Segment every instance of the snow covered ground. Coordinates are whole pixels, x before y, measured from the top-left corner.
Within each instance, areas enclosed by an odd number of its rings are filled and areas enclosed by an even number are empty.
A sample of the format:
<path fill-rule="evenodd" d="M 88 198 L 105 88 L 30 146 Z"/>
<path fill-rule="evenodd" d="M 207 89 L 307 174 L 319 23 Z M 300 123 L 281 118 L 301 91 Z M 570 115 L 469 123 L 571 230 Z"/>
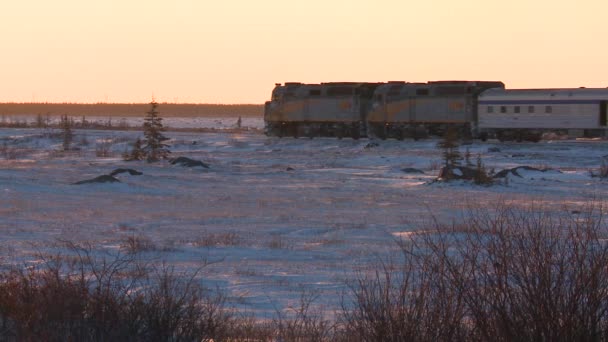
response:
<path fill-rule="evenodd" d="M 265 319 L 297 303 L 303 291 L 319 294 L 318 304 L 330 313 L 339 308 L 346 281 L 383 258 L 398 255 L 397 240 L 413 230 L 423 229 L 433 216 L 446 223 L 458 218 L 466 207 L 481 208 L 504 202 L 525 206 L 532 201 L 560 208 L 565 205 L 575 207 L 591 200 L 606 200 L 608 182 L 590 176 L 589 171 L 598 169 L 603 155 L 608 155 L 608 141 L 545 141 L 538 143 L 505 143 L 476 141 L 460 148 L 463 154 L 467 147 L 474 158 L 480 153 L 487 168 L 498 170 L 524 165 L 555 170 L 545 172 L 525 171 L 509 176 L 508 184 L 485 187 L 462 183 L 450 184 L 430 183 L 437 175 L 442 158 L 435 139 L 416 141 L 378 141 L 374 147 L 367 138 L 359 140 L 271 138 L 256 133 L 240 134 L 215 133 L 211 134 L 168 133 L 174 156 L 186 156 L 209 164 L 210 168 L 187 168 L 167 163 L 123 162 L 121 156 L 139 132 L 76 130 L 72 151 L 61 153 L 62 141 L 53 131 L 35 129 L 0 129 L 0 263 L 34 262 L 39 252 L 62 252 L 62 241 L 89 243 L 98 251 L 118 251 L 130 237 L 148 242 L 150 249 L 143 254 L 152 260 L 169 263 L 180 269 L 197 269 L 205 260 L 213 262 L 202 273 L 209 286 L 217 285 L 228 292 L 231 304 Z M 142 176 L 118 175 L 121 183 L 72 185 L 77 182 L 127 167 L 143 172 Z M 419 169 L 425 173 L 404 172 L 405 167 Z"/>

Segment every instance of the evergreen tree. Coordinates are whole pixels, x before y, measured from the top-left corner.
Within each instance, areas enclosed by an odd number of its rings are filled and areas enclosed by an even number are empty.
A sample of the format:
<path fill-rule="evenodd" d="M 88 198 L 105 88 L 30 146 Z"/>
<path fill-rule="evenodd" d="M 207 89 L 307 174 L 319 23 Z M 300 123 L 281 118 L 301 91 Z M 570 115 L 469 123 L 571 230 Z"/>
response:
<path fill-rule="evenodd" d="M 465 151 L 464 158 L 466 167 L 467 167 L 471 168 L 475 166 L 472 162 L 471 159 L 472 154 L 471 153 L 468 147 L 467 147 Z"/>
<path fill-rule="evenodd" d="M 474 183 L 480 185 L 489 185 L 493 183 L 493 180 L 486 170 L 486 169 L 482 162 L 481 155 L 482 154 L 478 154 L 474 179 Z"/>
<path fill-rule="evenodd" d="M 445 168 L 452 169 L 460 165 L 460 160 L 462 160 L 459 150 L 458 133 L 457 129 L 453 127 L 449 127 L 444 134 L 443 140 L 439 142 L 437 146 L 443 150 L 442 154 Z"/>
<path fill-rule="evenodd" d="M 42 114 L 39 113 L 37 116 L 36 121 L 36 127 L 41 128 L 45 127 L 45 122 L 43 117 Z"/>
<path fill-rule="evenodd" d="M 154 100 L 150 103 L 151 109 L 146 114 L 143 126 L 144 133 L 143 150 L 148 162 L 155 162 L 161 159 L 166 159 L 170 153 L 168 146 L 164 141 L 170 140 L 161 133 L 165 130 L 164 129 L 161 118 L 157 109 L 158 103 Z"/>
<path fill-rule="evenodd" d="M 71 120 L 66 116 L 68 115 L 65 115 L 61 116 L 60 126 L 62 130 L 61 137 L 62 135 L 63 143 L 63 150 L 67 152 L 70 148 L 73 139 L 72 124 Z"/>

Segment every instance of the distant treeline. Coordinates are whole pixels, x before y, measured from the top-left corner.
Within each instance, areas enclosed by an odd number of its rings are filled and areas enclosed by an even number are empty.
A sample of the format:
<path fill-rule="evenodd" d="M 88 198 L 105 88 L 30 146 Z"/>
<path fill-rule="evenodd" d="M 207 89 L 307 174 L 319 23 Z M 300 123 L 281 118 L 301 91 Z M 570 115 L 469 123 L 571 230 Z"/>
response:
<path fill-rule="evenodd" d="M 74 103 L 0 103 L 0 115 L 47 115 L 54 116 L 58 115 L 79 116 L 143 116 L 150 108 L 150 104 L 142 104 L 136 103 L 130 104 L 108 103 L 82 104 Z M 158 106 L 162 117 L 172 117 L 238 116 L 249 117 L 259 117 L 263 116 L 263 110 L 264 106 L 260 104 L 186 104 L 162 103 Z"/>

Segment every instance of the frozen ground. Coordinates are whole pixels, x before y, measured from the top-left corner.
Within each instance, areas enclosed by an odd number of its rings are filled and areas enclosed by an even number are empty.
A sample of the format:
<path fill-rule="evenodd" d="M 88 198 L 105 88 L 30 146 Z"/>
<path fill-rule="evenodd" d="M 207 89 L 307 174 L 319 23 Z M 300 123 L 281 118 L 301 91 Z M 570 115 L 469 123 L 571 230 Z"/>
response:
<path fill-rule="evenodd" d="M 33 129 L 1 129 L 0 134 L 0 233 L 0 261 L 7 263 L 34 262 L 37 253 L 62 251 L 60 241 L 87 242 L 98 250 L 118 251 L 130 236 L 149 242 L 151 250 L 143 254 L 152 260 L 164 261 L 179 268 L 196 269 L 206 260 L 213 262 L 202 273 L 209 285 L 217 285 L 229 292 L 231 304 L 265 318 L 296 303 L 303 291 L 319 294 L 317 303 L 329 312 L 339 308 L 345 280 L 379 260 L 399 253 L 395 240 L 413 230 L 422 229 L 432 215 L 446 222 L 459 217 L 465 207 L 484 207 L 501 202 L 511 202 L 523 206 L 534 201 L 556 206 L 576 206 L 593 199 L 606 200 L 608 182 L 590 177 L 589 170 L 598 170 L 601 156 L 608 154 L 608 141 L 547 141 L 539 143 L 521 143 L 475 142 L 467 147 L 474 156 L 480 153 L 486 166 L 497 170 L 523 165 L 553 168 L 560 171 L 522 172 L 522 177 L 510 177 L 508 185 L 484 187 L 467 184 L 429 184 L 437 175 L 441 157 L 434 139 L 419 141 L 378 141 L 379 146 L 367 148 L 368 140 L 269 138 L 259 134 L 212 134 L 170 133 L 173 155 L 190 157 L 210 164 L 210 169 L 178 167 L 167 163 L 123 162 L 120 156 L 138 132 L 76 131 L 72 152 L 59 152 L 62 139 L 48 131 Z M 118 175 L 120 184 L 75 185 L 71 183 L 109 173 L 120 166 L 143 171 L 143 176 Z M 404 168 L 419 168 L 424 174 L 402 172 Z M 98 157 L 102 149 L 109 149 L 109 156 Z"/>

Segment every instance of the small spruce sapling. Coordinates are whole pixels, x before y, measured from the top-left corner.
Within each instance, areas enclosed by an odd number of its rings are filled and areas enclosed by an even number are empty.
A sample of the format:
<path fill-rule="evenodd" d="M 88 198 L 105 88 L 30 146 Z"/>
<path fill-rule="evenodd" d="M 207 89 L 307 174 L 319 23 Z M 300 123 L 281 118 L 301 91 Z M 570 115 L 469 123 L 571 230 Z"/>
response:
<path fill-rule="evenodd" d="M 458 132 L 454 127 L 449 127 L 444 134 L 443 138 L 437 145 L 437 147 L 443 150 L 442 154 L 444 166 L 440 170 L 439 178 L 446 180 L 454 179 L 454 175 L 453 170 L 459 166 L 460 166 L 460 161 L 462 158 L 459 151 Z"/>
<path fill-rule="evenodd" d="M 474 175 L 474 183 L 480 185 L 489 185 L 493 183 L 493 180 L 486 170 L 485 167 L 482 162 L 481 155 L 482 154 L 478 154 L 477 158 L 475 174 Z"/>
<path fill-rule="evenodd" d="M 70 150 L 71 144 L 73 139 L 72 124 L 71 120 L 66 116 L 68 115 L 64 115 L 62 116 L 61 117 L 60 126 L 62 131 L 61 135 L 63 142 L 63 150 L 66 151 Z"/>
<path fill-rule="evenodd" d="M 168 158 L 170 151 L 164 141 L 170 140 L 161 133 L 165 130 L 162 123 L 162 120 L 157 109 L 158 103 L 154 100 L 150 103 L 151 109 L 146 114 L 143 125 L 144 133 L 143 149 L 147 162 L 154 162 Z"/>

